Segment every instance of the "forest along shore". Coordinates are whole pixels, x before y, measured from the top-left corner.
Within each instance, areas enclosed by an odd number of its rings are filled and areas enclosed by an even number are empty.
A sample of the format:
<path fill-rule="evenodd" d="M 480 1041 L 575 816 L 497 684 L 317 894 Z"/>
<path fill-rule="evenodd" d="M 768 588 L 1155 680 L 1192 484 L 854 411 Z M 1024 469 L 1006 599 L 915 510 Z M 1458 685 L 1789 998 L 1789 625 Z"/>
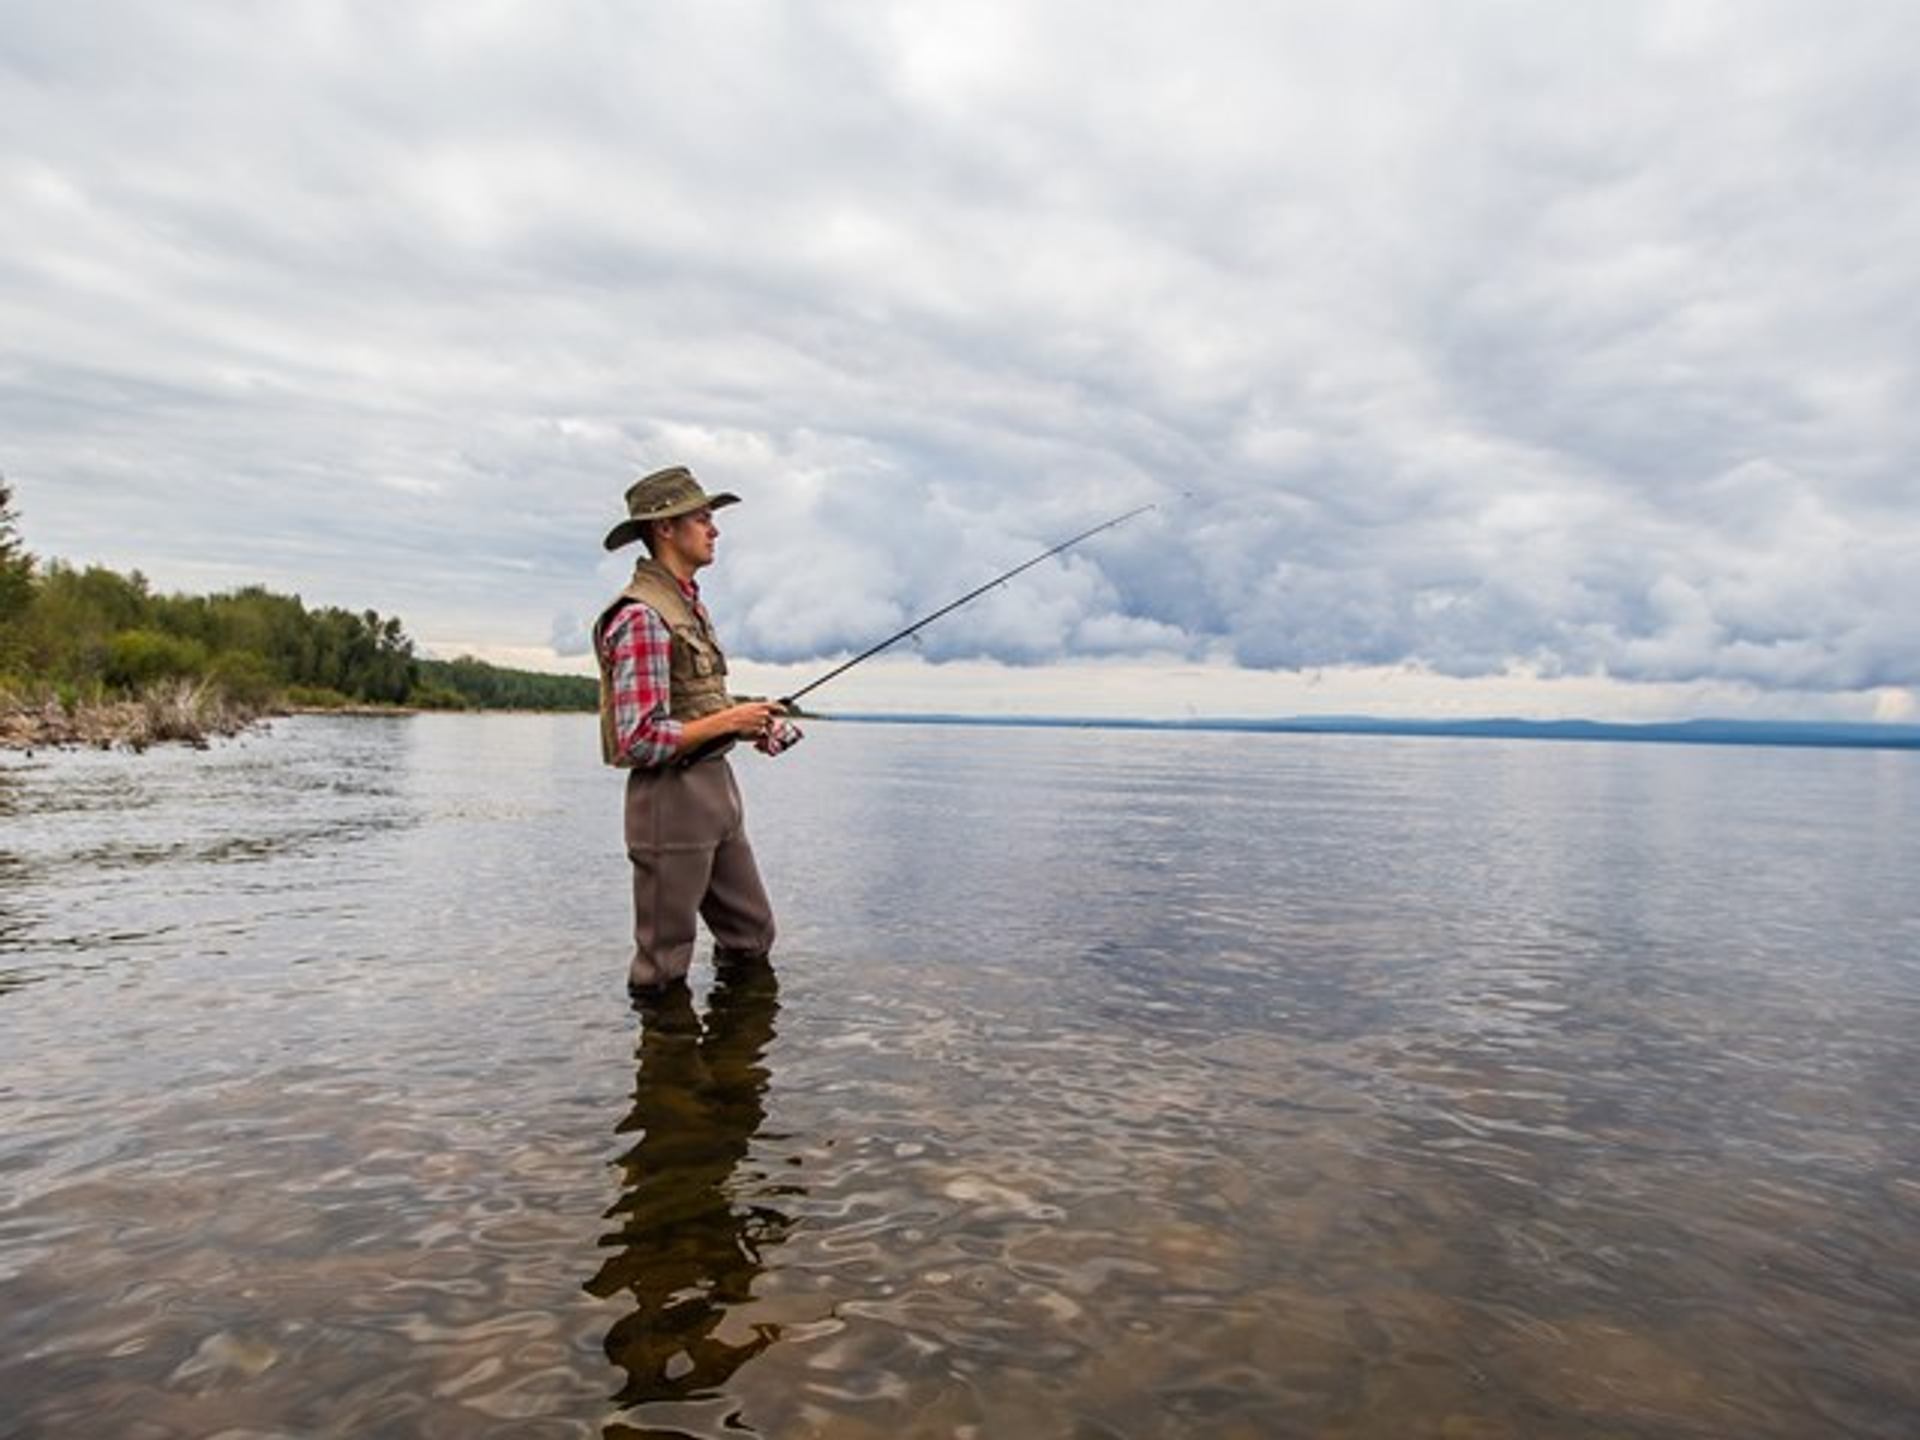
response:
<path fill-rule="evenodd" d="M 468 655 L 442 661 L 421 657 L 399 618 L 331 605 L 316 607 L 255 585 L 207 596 L 157 593 L 141 573 L 39 560 L 27 551 L 13 510 L 11 487 L 0 474 L 0 749 L 145 747 L 169 741 L 204 746 L 213 738 L 238 734 L 268 716 L 305 712 L 402 714 L 420 710 L 598 710 L 598 679 L 498 668 Z"/>

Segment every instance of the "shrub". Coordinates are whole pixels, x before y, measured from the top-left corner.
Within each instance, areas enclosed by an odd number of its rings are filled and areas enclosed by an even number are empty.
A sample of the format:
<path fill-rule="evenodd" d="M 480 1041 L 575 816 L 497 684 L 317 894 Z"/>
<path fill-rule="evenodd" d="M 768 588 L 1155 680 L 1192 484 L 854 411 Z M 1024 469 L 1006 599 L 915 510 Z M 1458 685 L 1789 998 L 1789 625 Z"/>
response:
<path fill-rule="evenodd" d="M 423 682 L 415 687 L 409 699 L 410 704 L 420 709 L 462 711 L 472 708 L 470 700 L 458 691 L 446 686 L 430 682 Z"/>
<path fill-rule="evenodd" d="M 123 630 L 108 641 L 101 676 L 108 685 L 131 692 L 163 679 L 204 675 L 208 665 L 208 653 L 201 643 L 149 630 Z"/>
<path fill-rule="evenodd" d="M 353 703 L 350 698 L 331 688 L 306 685 L 291 685 L 284 692 L 284 699 L 288 705 L 304 709 L 338 709 Z"/>
<path fill-rule="evenodd" d="M 258 711 L 270 705 L 279 691 L 278 680 L 271 665 L 260 655 L 245 651 L 229 651 L 215 657 L 206 672 L 208 680 L 222 692 L 231 704 Z"/>
<path fill-rule="evenodd" d="M 140 740 L 155 742 L 175 740 L 204 745 L 212 714 L 219 707 L 210 699 L 209 685 L 175 677 L 155 685 L 140 698 L 146 724 Z"/>

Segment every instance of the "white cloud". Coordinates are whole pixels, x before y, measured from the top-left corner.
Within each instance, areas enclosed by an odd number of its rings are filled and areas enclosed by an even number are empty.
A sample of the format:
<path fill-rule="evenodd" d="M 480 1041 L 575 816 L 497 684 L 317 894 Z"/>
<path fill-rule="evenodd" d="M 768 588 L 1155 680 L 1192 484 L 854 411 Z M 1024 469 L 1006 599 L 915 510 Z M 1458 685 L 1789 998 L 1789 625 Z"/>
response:
<path fill-rule="evenodd" d="M 417 634 L 483 637 L 496 649 L 569 655 L 628 563 L 597 548 L 633 472 L 676 459 L 749 500 L 730 512 L 709 592 L 735 650 L 792 663 L 855 650 L 1096 519 L 1153 499 L 1163 507 L 924 633 L 924 658 L 1043 663 L 1225 655 L 1244 666 L 1475 677 L 1603 675 L 1701 693 L 1898 695 L 1920 684 L 1916 368 L 1910 298 L 1920 283 L 1920 191 L 1910 69 L 1920 14 L 1904 4 L 1366 5 L 717 4 L 656 11 L 554 3 L 205 11 L 16 4 L 1 49 L 0 451 L 36 550 L 142 568 L 166 584 L 266 583 L 406 616 Z"/>
<path fill-rule="evenodd" d="M 564 611 L 554 615 L 551 625 L 549 647 L 553 657 L 567 659 L 592 655 L 592 643 L 589 622 L 572 612 Z"/>

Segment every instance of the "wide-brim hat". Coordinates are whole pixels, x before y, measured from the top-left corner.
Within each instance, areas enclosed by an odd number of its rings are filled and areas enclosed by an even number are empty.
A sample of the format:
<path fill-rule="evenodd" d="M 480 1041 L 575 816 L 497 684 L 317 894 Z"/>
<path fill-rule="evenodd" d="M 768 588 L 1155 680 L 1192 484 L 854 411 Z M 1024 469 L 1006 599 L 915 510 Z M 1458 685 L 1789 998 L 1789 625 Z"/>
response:
<path fill-rule="evenodd" d="M 672 466 L 646 474 L 626 490 L 625 497 L 629 515 L 610 530 L 605 539 L 605 548 L 611 552 L 642 537 L 645 525 L 653 521 L 675 518 L 702 508 L 716 509 L 738 502 L 739 496 L 725 492 L 709 495 L 686 466 Z"/>

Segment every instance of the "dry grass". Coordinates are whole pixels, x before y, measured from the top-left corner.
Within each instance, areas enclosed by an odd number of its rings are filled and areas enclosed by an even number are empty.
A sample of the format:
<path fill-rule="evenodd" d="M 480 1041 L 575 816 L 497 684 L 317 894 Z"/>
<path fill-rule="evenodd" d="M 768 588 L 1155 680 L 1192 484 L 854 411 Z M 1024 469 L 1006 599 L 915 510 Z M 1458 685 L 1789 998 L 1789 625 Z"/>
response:
<path fill-rule="evenodd" d="M 83 702 L 70 709 L 54 696 L 27 699 L 0 691 L 0 748 L 22 749 L 87 747 L 105 749 L 122 746 L 138 751 L 158 743 L 184 743 L 203 749 L 213 737 L 235 735 L 258 721 L 259 711 L 232 703 L 219 688 L 203 681 L 172 680 L 158 683 L 136 699 Z"/>

